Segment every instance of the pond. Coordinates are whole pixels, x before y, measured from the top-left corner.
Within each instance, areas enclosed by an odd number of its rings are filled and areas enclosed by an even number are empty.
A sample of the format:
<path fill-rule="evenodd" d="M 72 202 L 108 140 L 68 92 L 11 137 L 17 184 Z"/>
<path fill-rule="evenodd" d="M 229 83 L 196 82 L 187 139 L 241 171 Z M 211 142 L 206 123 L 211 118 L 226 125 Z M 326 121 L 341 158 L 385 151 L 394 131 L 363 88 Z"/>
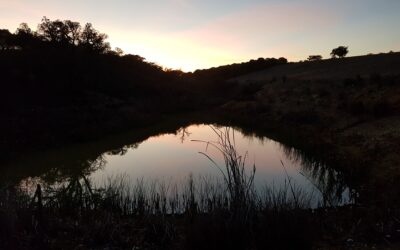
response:
<path fill-rule="evenodd" d="M 220 135 L 224 140 L 228 136 L 234 151 L 244 163 L 244 167 L 247 177 L 251 177 L 253 168 L 255 166 L 254 181 L 255 190 L 262 192 L 267 188 L 277 190 L 290 187 L 301 193 L 309 195 L 313 208 L 328 200 L 330 205 L 342 205 L 352 202 L 352 196 L 342 174 L 313 157 L 305 154 L 301 151 L 278 142 L 261 135 L 245 132 L 241 128 L 206 124 L 194 124 L 180 128 L 158 132 L 151 131 L 149 136 L 137 137 L 131 134 L 121 135 L 101 143 L 95 143 L 28 156 L 14 162 L 6 168 L 9 172 L 5 171 L 0 179 L 7 180 L 13 179 L 32 191 L 38 182 L 48 185 L 57 185 L 70 181 L 75 177 L 88 179 L 94 187 L 102 187 L 114 179 L 129 179 L 131 183 L 140 181 L 153 182 L 160 182 L 169 184 L 181 184 L 187 182 L 189 176 L 196 180 L 204 179 L 221 182 L 226 174 L 226 167 L 223 155 L 220 151 Z M 117 142 L 123 138 L 123 144 Z"/>
<path fill-rule="evenodd" d="M 83 175 L 92 182 L 94 186 L 100 187 L 113 178 L 119 178 L 123 176 L 132 180 L 160 181 L 167 183 L 184 183 L 190 175 L 195 179 L 209 178 L 221 181 L 226 172 L 224 158 L 218 148 L 218 137 L 222 132 L 223 137 L 228 135 L 236 153 L 242 157 L 247 175 L 250 176 L 255 166 L 254 183 L 255 189 L 262 190 L 268 187 L 274 189 L 290 186 L 297 190 L 310 195 L 314 207 L 321 203 L 324 198 L 329 200 L 331 205 L 340 205 L 352 202 L 350 189 L 346 186 L 343 176 L 338 172 L 312 157 L 306 155 L 300 151 L 263 136 L 245 133 L 239 128 L 205 124 L 196 124 L 183 127 L 172 133 L 162 133 L 148 138 L 140 142 L 134 142 L 121 147 L 103 152 L 95 156 L 84 155 L 77 157 L 84 150 L 78 149 L 60 151 L 40 155 L 18 163 L 14 169 L 15 172 L 19 165 L 27 169 L 27 164 L 45 166 L 45 171 L 36 175 L 35 172 L 27 173 L 21 182 L 25 185 L 33 187 L 39 182 L 50 184 L 60 183 L 75 175 Z M 76 160 L 70 162 L 71 158 Z"/>

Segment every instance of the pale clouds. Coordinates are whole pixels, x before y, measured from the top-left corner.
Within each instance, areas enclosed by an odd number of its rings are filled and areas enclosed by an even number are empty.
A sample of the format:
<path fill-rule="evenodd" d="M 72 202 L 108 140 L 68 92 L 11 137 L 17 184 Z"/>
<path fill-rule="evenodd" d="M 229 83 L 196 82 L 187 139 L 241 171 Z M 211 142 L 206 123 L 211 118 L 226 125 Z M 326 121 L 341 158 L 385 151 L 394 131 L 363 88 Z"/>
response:
<path fill-rule="evenodd" d="M 251 44 L 262 41 L 271 43 L 279 39 L 283 36 L 291 36 L 294 34 L 300 34 L 323 32 L 330 29 L 335 24 L 339 17 L 324 9 L 313 7 L 308 7 L 284 4 L 261 5 L 213 20 L 200 27 L 182 32 L 180 36 L 189 38 L 204 45 L 240 49 L 248 44 Z"/>

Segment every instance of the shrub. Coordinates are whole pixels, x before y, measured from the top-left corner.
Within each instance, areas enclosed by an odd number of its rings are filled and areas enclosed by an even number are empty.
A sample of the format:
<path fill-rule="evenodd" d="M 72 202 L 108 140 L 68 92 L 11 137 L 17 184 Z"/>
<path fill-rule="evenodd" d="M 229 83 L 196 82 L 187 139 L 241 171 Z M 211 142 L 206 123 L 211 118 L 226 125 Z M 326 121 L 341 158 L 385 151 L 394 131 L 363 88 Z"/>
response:
<path fill-rule="evenodd" d="M 309 61 L 318 61 L 322 60 L 322 56 L 320 55 L 311 55 L 306 59 Z"/>

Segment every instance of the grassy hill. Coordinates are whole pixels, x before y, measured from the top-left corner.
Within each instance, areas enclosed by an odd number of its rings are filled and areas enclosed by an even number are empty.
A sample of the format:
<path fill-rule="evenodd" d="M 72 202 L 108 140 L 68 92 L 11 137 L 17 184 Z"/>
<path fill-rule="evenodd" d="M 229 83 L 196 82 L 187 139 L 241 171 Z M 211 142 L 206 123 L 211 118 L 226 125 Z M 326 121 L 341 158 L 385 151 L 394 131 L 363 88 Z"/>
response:
<path fill-rule="evenodd" d="M 290 63 L 276 66 L 270 69 L 255 72 L 232 79 L 240 82 L 253 81 L 271 80 L 274 78 L 282 78 L 282 77 L 307 80 L 325 79 L 336 80 L 355 77 L 355 76 L 366 77 L 376 74 L 383 76 L 400 74 L 400 52 L 393 53 L 361 56 L 338 59 L 330 59 L 318 61 L 309 61 L 297 63 Z"/>
<path fill-rule="evenodd" d="M 351 175 L 350 179 L 357 185 L 358 180 L 365 185 L 364 189 L 368 191 L 364 197 L 370 201 L 374 199 L 381 200 L 386 196 L 390 201 L 393 193 L 400 194 L 400 186 L 397 181 L 400 176 L 400 108 L 400 53 L 391 53 L 387 54 L 372 55 L 339 59 L 332 59 L 313 62 L 304 62 L 279 65 L 267 70 L 259 71 L 228 80 L 232 87 L 248 91 L 245 95 L 242 90 L 233 98 L 220 107 L 222 113 L 231 119 L 248 125 L 275 132 L 280 139 L 291 142 L 293 146 L 314 152 L 320 152 L 322 158 L 337 166 Z M 389 195 L 384 190 L 393 190 Z"/>

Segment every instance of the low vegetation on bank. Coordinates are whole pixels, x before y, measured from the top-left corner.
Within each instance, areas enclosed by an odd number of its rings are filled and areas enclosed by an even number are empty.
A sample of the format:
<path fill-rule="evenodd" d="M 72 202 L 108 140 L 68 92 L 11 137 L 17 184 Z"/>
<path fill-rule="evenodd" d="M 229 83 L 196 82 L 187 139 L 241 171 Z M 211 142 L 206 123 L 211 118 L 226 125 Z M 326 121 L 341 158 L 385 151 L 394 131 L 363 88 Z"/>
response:
<path fill-rule="evenodd" d="M 95 186 L 86 175 L 75 175 L 50 185 L 33 180 L 28 181 L 25 185 L 1 187 L 0 219 L 1 223 L 0 246 L 7 249 L 54 249 L 63 248 L 96 249 L 217 249 L 225 248 L 236 249 L 265 249 L 266 246 L 273 249 L 310 249 L 328 246 L 347 247 L 373 246 L 384 242 L 387 235 L 392 235 L 391 242 L 396 236 L 395 211 L 388 217 L 379 216 L 372 218 L 365 214 L 368 210 L 363 210 L 351 204 L 347 207 L 327 206 L 322 202 L 316 207 L 312 205 L 313 195 L 296 187 L 289 175 L 285 185 L 281 187 L 267 187 L 256 190 L 252 182 L 257 168 L 245 168 L 245 156 L 238 154 L 234 145 L 234 139 L 229 130 L 216 130 L 219 140 L 213 144 L 221 153 L 225 161 L 223 166 L 214 165 L 221 169 L 221 178 L 214 179 L 202 177 L 198 179 L 190 176 L 181 184 L 140 179 L 133 181 L 126 176 L 110 177 L 105 183 Z M 369 228 L 370 221 L 365 220 L 381 221 L 379 225 Z M 210 157 L 210 164 L 215 162 Z M 375 238 L 366 238 L 371 235 Z"/>

